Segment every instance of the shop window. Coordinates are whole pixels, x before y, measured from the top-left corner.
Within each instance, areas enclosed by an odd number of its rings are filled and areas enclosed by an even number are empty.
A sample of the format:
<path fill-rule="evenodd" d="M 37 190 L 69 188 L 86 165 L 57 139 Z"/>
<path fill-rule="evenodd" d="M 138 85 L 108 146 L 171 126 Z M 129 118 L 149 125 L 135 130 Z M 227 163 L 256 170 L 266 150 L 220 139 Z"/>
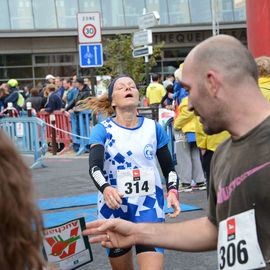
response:
<path fill-rule="evenodd" d="M 31 55 L 29 54 L 15 54 L 11 55 L 1 55 L 0 58 L 0 66 L 21 66 L 32 65 Z"/>

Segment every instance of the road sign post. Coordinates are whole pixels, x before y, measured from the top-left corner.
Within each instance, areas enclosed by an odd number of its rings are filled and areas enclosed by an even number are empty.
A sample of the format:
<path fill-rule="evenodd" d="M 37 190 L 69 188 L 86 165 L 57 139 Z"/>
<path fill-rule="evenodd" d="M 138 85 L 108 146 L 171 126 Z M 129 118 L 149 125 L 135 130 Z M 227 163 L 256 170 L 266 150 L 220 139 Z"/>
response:
<path fill-rule="evenodd" d="M 145 46 L 147 47 L 138 48 L 133 50 L 133 56 L 134 58 L 138 57 L 147 56 L 153 54 L 153 47 L 151 46 Z"/>
<path fill-rule="evenodd" d="M 100 43 L 101 41 L 101 32 L 100 13 L 98 12 L 84 12 L 80 13 L 77 13 L 77 19 L 78 39 L 79 43 Z"/>
<path fill-rule="evenodd" d="M 79 46 L 79 50 L 80 66 L 83 67 L 98 67 L 103 65 L 102 48 L 102 44 L 80 44 Z"/>
<path fill-rule="evenodd" d="M 100 12 L 82 12 L 77 14 L 77 25 L 78 33 L 79 51 L 80 67 L 96 67 L 103 66 L 103 58 L 102 47 L 101 40 L 102 42 Z M 90 70 L 90 76 L 92 95 L 95 96 L 94 72 L 91 68 Z"/>
<path fill-rule="evenodd" d="M 142 46 L 143 45 L 145 47 L 141 48 L 135 48 L 133 51 L 133 57 L 139 57 L 144 56 L 145 60 L 145 64 L 146 82 L 147 86 L 149 83 L 149 61 L 148 56 L 153 53 L 153 48 L 152 46 L 148 46 L 146 45 L 152 44 L 152 31 L 146 28 L 149 28 L 154 26 L 158 23 L 160 16 L 159 18 L 159 14 L 157 11 L 149 12 L 151 13 L 146 13 L 146 9 L 144 7 L 143 11 L 143 15 L 139 17 L 139 29 L 143 29 L 143 31 L 135 32 L 133 38 L 132 42 L 134 47 Z"/>

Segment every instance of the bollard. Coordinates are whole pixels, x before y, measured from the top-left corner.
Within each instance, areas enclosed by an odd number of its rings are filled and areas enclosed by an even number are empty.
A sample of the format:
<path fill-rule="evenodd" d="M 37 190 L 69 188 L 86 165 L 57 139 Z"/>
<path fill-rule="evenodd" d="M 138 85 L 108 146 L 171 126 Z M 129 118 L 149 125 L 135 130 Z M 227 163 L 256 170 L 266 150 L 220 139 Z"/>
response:
<path fill-rule="evenodd" d="M 52 133 L 51 131 L 52 141 L 52 151 L 53 155 L 56 155 L 57 154 L 56 141 L 56 134 L 55 129 L 56 128 L 52 127 Z M 55 126 L 55 116 L 56 115 L 52 114 L 51 113 L 50 118 L 51 125 Z"/>
<path fill-rule="evenodd" d="M 8 109 L 9 117 L 13 117 L 13 111 L 12 113 L 13 104 L 14 103 L 10 102 L 8 104 Z"/>
<path fill-rule="evenodd" d="M 28 117 L 32 117 L 32 107 L 31 102 L 27 102 L 26 105 L 27 111 L 27 115 Z"/>

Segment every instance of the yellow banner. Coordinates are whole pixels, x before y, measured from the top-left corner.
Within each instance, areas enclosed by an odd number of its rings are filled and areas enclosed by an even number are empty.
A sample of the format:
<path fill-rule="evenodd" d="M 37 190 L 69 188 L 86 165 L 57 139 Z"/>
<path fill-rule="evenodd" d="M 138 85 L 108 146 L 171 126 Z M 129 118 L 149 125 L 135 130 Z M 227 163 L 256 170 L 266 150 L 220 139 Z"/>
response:
<path fill-rule="evenodd" d="M 244 6 L 245 6 L 246 2 L 246 0 L 234 0 L 234 7 L 235 9 L 240 8 Z"/>

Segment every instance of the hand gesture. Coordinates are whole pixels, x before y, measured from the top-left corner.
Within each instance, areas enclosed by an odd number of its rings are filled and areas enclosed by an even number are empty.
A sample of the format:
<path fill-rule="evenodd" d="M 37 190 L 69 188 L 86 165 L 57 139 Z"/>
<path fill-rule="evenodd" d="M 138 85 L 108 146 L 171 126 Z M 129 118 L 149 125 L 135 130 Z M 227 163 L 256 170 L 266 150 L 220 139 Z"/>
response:
<path fill-rule="evenodd" d="M 181 210 L 179 201 L 177 197 L 173 192 L 169 192 L 167 198 L 167 207 L 168 209 L 172 207 L 173 207 L 174 211 L 173 213 L 169 213 L 168 215 L 170 218 L 174 218 L 180 214 Z"/>
<path fill-rule="evenodd" d="M 113 186 L 109 186 L 104 189 L 103 194 L 105 201 L 107 205 L 110 209 L 119 209 L 121 204 L 122 204 L 122 199 L 121 199 L 124 195 L 120 193 L 117 189 L 112 187 Z"/>
<path fill-rule="evenodd" d="M 111 219 L 99 220 L 87 223 L 86 224 L 86 230 L 83 231 L 83 235 L 98 235 L 89 239 L 89 243 L 98 243 L 100 242 L 103 247 L 110 248 L 122 248 L 129 247 L 135 244 L 135 234 L 136 224 L 122 219 Z"/>

